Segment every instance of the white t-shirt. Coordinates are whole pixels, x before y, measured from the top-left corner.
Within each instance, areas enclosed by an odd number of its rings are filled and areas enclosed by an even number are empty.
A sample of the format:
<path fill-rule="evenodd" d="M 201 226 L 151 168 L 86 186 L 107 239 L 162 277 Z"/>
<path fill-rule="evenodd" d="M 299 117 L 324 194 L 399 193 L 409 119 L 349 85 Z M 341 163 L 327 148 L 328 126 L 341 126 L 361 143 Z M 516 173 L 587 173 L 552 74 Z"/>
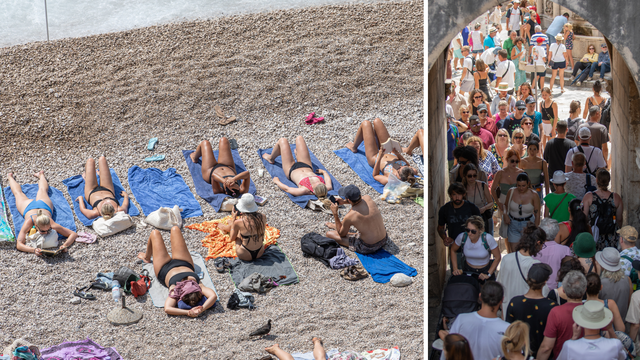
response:
<path fill-rule="evenodd" d="M 624 320 L 630 324 L 640 324 L 640 290 L 637 290 L 632 294 L 631 301 L 629 305 L 626 317 Z"/>
<path fill-rule="evenodd" d="M 474 244 L 468 237 L 463 250 L 466 260 L 470 265 L 479 267 L 487 265 L 490 261 L 491 253 L 485 249 L 481 238 Z M 493 236 L 487 233 L 485 236 L 488 245 L 491 251 L 498 246 Z M 455 240 L 456 245 L 461 246 L 463 238 L 465 234 L 464 232 L 459 234 Z M 458 264 L 458 268 L 462 268 L 462 264 Z"/>
<path fill-rule="evenodd" d="M 481 31 L 472 31 L 470 35 L 473 41 L 473 46 L 472 50 L 480 50 L 484 49 L 484 46 L 481 37 L 483 35 Z"/>
<path fill-rule="evenodd" d="M 451 334 L 455 333 L 464 336 L 469 343 L 474 359 L 491 359 L 503 355 L 500 344 L 504 333 L 510 324 L 499 318 L 486 318 L 481 316 L 476 312 L 460 314 L 454 322 L 450 329 Z M 444 351 L 439 359 L 445 360 Z"/>
<path fill-rule="evenodd" d="M 487 66 L 493 64 L 495 61 L 495 57 L 494 53 L 495 47 L 491 48 L 489 48 L 484 51 L 480 56 L 480 57 Z"/>
<path fill-rule="evenodd" d="M 458 33 L 454 38 L 451 43 L 452 48 L 453 50 L 457 50 L 461 49 L 461 47 L 460 43 L 463 43 L 463 41 L 461 33 Z M 459 44 L 457 40 L 461 40 Z"/>
<path fill-rule="evenodd" d="M 566 48 L 564 44 L 560 44 L 558 47 L 558 43 L 554 43 L 550 45 L 549 52 L 551 55 L 551 60 L 555 62 L 561 62 L 566 61 L 565 57 L 564 56 L 564 52 L 566 52 Z"/>
<path fill-rule="evenodd" d="M 474 80 L 473 73 L 473 61 L 470 55 L 464 58 L 463 67 L 466 68 L 467 68 L 466 78 L 461 80 Z"/>
<path fill-rule="evenodd" d="M 541 262 L 530 256 L 523 256 L 518 250 L 518 252 L 510 253 L 502 257 L 500 264 L 500 270 L 497 277 L 497 281 L 503 285 L 504 289 L 504 296 L 502 307 L 504 315 L 510 301 L 513 297 L 523 295 L 529 290 L 529 286 L 525 281 L 522 276 L 527 277 L 530 268 L 534 263 L 539 263 Z M 543 296 L 546 296 L 549 290 L 546 284 L 543 290 Z M 522 275 L 519 269 L 515 257 L 516 253 L 518 254 L 518 258 Z"/>
<path fill-rule="evenodd" d="M 616 338 L 612 339 L 602 338 L 592 339 L 581 338 L 577 340 L 569 340 L 565 342 L 560 353 L 555 360 L 624 360 L 628 357 L 623 347 L 622 342 Z"/>
<path fill-rule="evenodd" d="M 546 47 L 544 46 L 534 46 L 533 50 L 532 51 L 532 56 L 534 60 L 534 63 L 539 66 L 544 66 L 545 64 L 544 59 L 546 56 Z M 540 72 L 544 71 L 544 69 L 540 69 L 542 70 L 538 72 Z"/>
<path fill-rule="evenodd" d="M 589 167 L 594 173 L 597 168 L 602 168 L 607 166 L 606 162 L 603 156 L 602 150 L 598 148 L 591 146 L 580 145 L 584 151 L 584 155 L 589 165 Z M 580 151 L 578 147 L 575 147 L 570 149 L 567 153 L 565 160 L 565 166 L 572 166 L 572 158 L 575 153 L 579 153 Z M 585 164 L 584 170 L 586 173 L 587 167 Z"/>
<path fill-rule="evenodd" d="M 509 59 L 504 61 L 500 62 L 496 68 L 496 77 L 502 77 L 501 82 L 507 82 L 510 88 L 514 88 L 515 76 L 515 65 Z"/>
<path fill-rule="evenodd" d="M 446 108 L 445 106 L 446 111 L 445 111 L 447 115 L 450 115 L 451 117 L 455 117 L 454 114 L 453 108 L 450 104 L 446 104 Z"/>
<path fill-rule="evenodd" d="M 510 12 L 510 20 L 509 18 L 511 30 L 516 30 L 517 32 L 520 28 L 521 24 L 520 25 L 521 12 L 520 8 L 515 9 L 514 11 L 513 7 Z"/>

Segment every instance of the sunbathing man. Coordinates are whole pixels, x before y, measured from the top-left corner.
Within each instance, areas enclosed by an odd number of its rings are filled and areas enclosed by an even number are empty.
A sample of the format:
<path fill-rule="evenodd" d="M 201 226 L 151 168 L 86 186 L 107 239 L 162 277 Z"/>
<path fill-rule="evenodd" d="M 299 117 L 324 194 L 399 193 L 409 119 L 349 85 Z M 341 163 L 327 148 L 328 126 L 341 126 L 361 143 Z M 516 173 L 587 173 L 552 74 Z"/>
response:
<path fill-rule="evenodd" d="M 52 220 L 52 215 L 54 207 L 48 195 L 49 186 L 42 170 L 40 172 L 33 175 L 38 178 L 38 191 L 35 200 L 29 199 L 23 192 L 20 186 L 14 178 L 12 173 L 8 173 L 8 179 L 11 190 L 15 197 L 17 210 L 22 214 L 24 221 L 23 225 L 19 232 L 17 239 L 16 248 L 21 251 L 26 252 L 32 252 L 38 256 L 42 255 L 41 248 L 48 248 L 57 247 L 58 243 L 58 233 L 68 239 L 59 249 L 64 252 L 68 252 L 68 247 L 72 245 L 77 237 L 76 232 L 63 227 Z M 27 234 L 33 226 L 35 227 L 39 236 L 33 236 L 36 244 L 43 242 L 39 246 L 34 247 L 26 245 Z"/>
<path fill-rule="evenodd" d="M 164 305 L 165 312 L 170 315 L 186 315 L 190 317 L 197 317 L 215 304 L 217 297 L 213 290 L 203 285 L 200 278 L 195 272 L 194 263 L 179 227 L 175 226 L 171 229 L 170 241 L 172 250 L 172 256 L 169 255 L 161 234 L 158 230 L 153 230 L 148 240 L 146 252 L 138 254 L 138 258 L 142 259 L 145 263 L 150 263 L 153 256 L 154 271 L 161 285 L 169 288 L 169 294 Z"/>
<path fill-rule="evenodd" d="M 375 252 L 386 245 L 388 237 L 380 211 L 372 198 L 367 195 L 362 196 L 358 187 L 354 185 L 350 185 L 340 188 L 339 194 L 342 199 L 337 199 L 337 203 L 332 203 L 331 208 L 336 223 L 327 222 L 326 225 L 336 230 L 326 232 L 326 236 L 333 239 L 341 245 L 347 247 L 351 250 L 363 254 L 370 254 Z M 344 204 L 350 204 L 351 208 L 342 221 L 339 219 L 338 206 Z M 353 226 L 359 231 L 355 233 L 349 233 L 350 226 Z"/>
<path fill-rule="evenodd" d="M 390 136 L 385 126 L 378 117 L 372 123 L 365 120 L 360 124 L 353 142 L 349 142 L 346 147 L 356 154 L 358 147 L 364 140 L 365 152 L 369 165 L 373 167 L 373 174 L 374 179 L 384 185 L 386 185 L 390 174 L 403 181 L 413 182 L 414 176 L 418 173 L 415 168 L 408 166 L 408 162 L 400 153 L 401 148 L 394 146 L 391 153 L 385 153 L 385 147 L 378 144 L 385 144 L 390 140 Z"/>
<path fill-rule="evenodd" d="M 420 147 L 422 151 L 422 155 L 424 156 L 424 131 L 423 129 L 419 129 L 413 137 L 408 147 L 404 148 L 402 148 L 402 151 L 406 154 L 411 155 L 414 149 L 418 147 Z"/>
<path fill-rule="evenodd" d="M 230 234 L 230 240 L 236 244 L 236 254 L 241 260 L 248 261 L 252 261 L 261 257 L 266 249 L 263 245 L 266 226 L 266 216 L 258 212 L 258 206 L 255 202 L 253 195 L 247 193 L 242 196 L 232 211 L 231 217 L 227 223 L 221 223 L 217 225 L 219 229 Z M 238 213 L 240 213 L 240 217 L 238 219 Z"/>
<path fill-rule="evenodd" d="M 326 201 L 327 207 L 330 206 L 328 198 L 326 199 L 328 191 L 332 190 L 332 183 L 328 172 L 319 168 L 315 174 L 307 145 L 301 135 L 296 138 L 296 144 L 295 157 L 298 161 L 295 160 L 289 144 L 287 138 L 281 138 L 274 147 L 271 154 L 263 154 L 263 158 L 272 164 L 278 156 L 282 156 L 282 167 L 285 174 L 288 174 L 287 178 L 299 186 L 296 188 L 292 188 L 283 184 L 277 176 L 272 179 L 280 189 L 294 196 L 310 195 L 314 195 L 324 202 Z M 317 176 L 322 175 L 323 177 Z"/>
<path fill-rule="evenodd" d="M 218 159 L 215 158 L 211 144 L 208 140 L 202 141 L 197 147 L 195 151 L 190 155 L 193 162 L 197 163 L 199 158 L 202 157 L 201 169 L 203 178 L 206 182 L 211 184 L 214 194 L 225 194 L 235 198 L 239 197 L 248 192 L 250 184 L 250 175 L 249 171 L 245 171 L 239 174 L 236 173 L 236 169 L 229 141 L 226 137 L 222 137 L 219 141 L 219 150 Z"/>
<path fill-rule="evenodd" d="M 85 181 L 84 197 L 93 208 L 90 210 L 87 209 L 80 195 L 77 199 L 81 212 L 85 216 L 89 219 L 93 219 L 102 216 L 106 221 L 114 216 L 116 212 L 122 211 L 126 213 L 128 211 L 129 199 L 128 194 L 123 191 L 119 194 L 125 198 L 121 207 L 115 197 L 115 191 L 110 171 L 105 156 L 99 157 L 99 167 L 100 183 L 98 183 L 95 167 L 95 159 L 89 158 L 85 166 L 85 171 L 82 175 Z"/>

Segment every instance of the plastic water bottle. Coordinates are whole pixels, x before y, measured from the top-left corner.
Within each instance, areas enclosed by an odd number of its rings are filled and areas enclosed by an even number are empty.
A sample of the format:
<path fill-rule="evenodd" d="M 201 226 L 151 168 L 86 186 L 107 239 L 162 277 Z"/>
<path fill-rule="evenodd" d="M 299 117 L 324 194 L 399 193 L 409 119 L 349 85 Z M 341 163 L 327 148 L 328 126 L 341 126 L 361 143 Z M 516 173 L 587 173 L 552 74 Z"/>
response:
<path fill-rule="evenodd" d="M 112 296 L 115 302 L 117 303 L 120 301 L 121 297 L 120 287 L 119 283 L 116 282 L 112 289 Z"/>

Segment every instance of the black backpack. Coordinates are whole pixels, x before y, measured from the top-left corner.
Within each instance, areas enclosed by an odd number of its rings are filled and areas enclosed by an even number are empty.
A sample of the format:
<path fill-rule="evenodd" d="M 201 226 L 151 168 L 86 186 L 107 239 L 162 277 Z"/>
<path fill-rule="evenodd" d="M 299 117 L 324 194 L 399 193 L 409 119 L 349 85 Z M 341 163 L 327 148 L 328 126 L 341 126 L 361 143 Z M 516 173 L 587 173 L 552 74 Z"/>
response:
<path fill-rule="evenodd" d="M 330 267 L 330 259 L 336 256 L 338 249 L 340 246 L 335 240 L 328 238 L 316 233 L 307 233 L 301 239 L 301 249 L 305 257 L 314 257 L 323 263 L 328 267 Z"/>
<path fill-rule="evenodd" d="M 583 120 L 580 116 L 574 120 L 573 120 L 569 117 L 567 120 L 567 129 L 566 138 L 571 140 L 574 141 L 577 134 L 579 125 L 580 125 Z"/>
<path fill-rule="evenodd" d="M 609 98 L 606 102 L 603 109 L 602 108 L 600 123 L 606 127 L 608 131 L 611 120 L 610 110 L 611 104 L 611 98 Z"/>
<path fill-rule="evenodd" d="M 589 224 L 593 227 L 595 224 L 599 230 L 599 234 L 616 234 L 616 226 L 614 217 L 616 213 L 616 208 L 612 204 L 610 200 L 613 198 L 614 194 L 613 191 L 605 201 L 600 202 L 597 208 L 597 212 L 595 218 L 592 217 Z M 599 200 L 603 200 L 594 192 L 592 192 L 592 195 Z"/>

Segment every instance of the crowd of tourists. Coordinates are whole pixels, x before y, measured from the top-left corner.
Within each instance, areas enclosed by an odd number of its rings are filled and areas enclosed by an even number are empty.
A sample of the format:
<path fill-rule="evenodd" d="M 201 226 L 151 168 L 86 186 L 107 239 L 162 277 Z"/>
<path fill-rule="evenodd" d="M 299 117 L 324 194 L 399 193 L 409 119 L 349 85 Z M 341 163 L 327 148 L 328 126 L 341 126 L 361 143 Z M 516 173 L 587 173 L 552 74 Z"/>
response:
<path fill-rule="evenodd" d="M 592 43 L 580 61 L 574 62 L 572 52 L 574 36 L 568 13 L 555 17 L 547 29 L 543 32 L 535 7 L 523 0 L 515 0 L 504 9 L 498 6 L 488 14 L 490 28 L 484 35 L 481 23 L 472 23 L 454 38 L 450 47 L 452 72 L 460 74 L 460 83 L 453 81 L 446 95 L 449 174 L 448 202 L 439 209 L 437 232 L 447 248 L 451 274 L 450 285 L 457 276 L 476 279 L 479 290 L 480 309 L 443 319 L 438 332 L 443 347 L 442 359 L 635 359 L 635 344 L 640 326 L 640 291 L 635 292 L 640 268 L 640 253 L 637 228 L 622 223 L 623 205 L 621 195 L 611 190 L 610 131 L 610 99 L 604 97 L 605 73 L 611 70 L 607 43 L 598 44 L 602 52 L 597 54 Z M 595 79 L 592 97 L 572 100 L 568 109 L 561 109 L 553 97 L 555 78 L 559 75 L 559 93 L 565 93 L 564 70 L 573 71 L 573 83 Z M 504 16 L 509 37 L 499 39 Z M 545 86 L 546 68 L 552 69 L 550 84 Z M 569 118 L 559 118 L 559 111 L 569 111 Z M 506 255 L 499 248 L 503 241 Z"/>

